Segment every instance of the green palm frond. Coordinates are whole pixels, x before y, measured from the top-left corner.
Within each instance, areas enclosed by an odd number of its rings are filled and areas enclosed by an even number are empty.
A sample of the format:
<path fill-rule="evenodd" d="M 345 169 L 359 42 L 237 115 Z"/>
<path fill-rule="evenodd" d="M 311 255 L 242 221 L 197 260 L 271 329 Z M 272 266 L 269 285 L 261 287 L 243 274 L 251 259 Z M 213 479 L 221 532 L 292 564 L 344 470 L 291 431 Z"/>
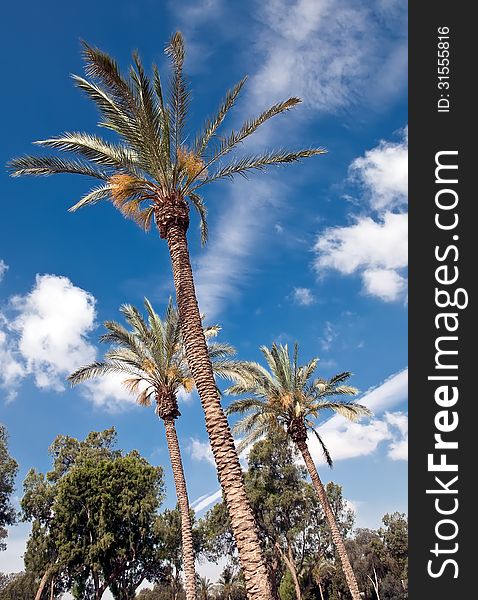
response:
<path fill-rule="evenodd" d="M 171 59 L 173 72 L 170 83 L 170 117 L 171 135 L 173 143 L 173 149 L 175 156 L 183 142 L 183 138 L 190 98 L 190 93 L 184 76 L 183 69 L 185 56 L 185 52 L 183 36 L 180 32 L 175 32 L 165 50 L 166 55 Z"/>
<path fill-rule="evenodd" d="M 201 242 L 203 246 L 207 243 L 208 235 L 207 213 L 207 209 L 203 200 L 199 195 L 193 192 L 189 192 L 189 197 L 193 205 L 197 211 L 200 219 Z"/>
<path fill-rule="evenodd" d="M 80 154 L 90 161 L 100 165 L 119 168 L 136 172 L 137 156 L 127 146 L 110 143 L 95 135 L 79 132 L 66 132 L 60 136 L 44 140 L 35 141 L 34 144 L 46 147 L 54 148 L 62 151 Z"/>
<path fill-rule="evenodd" d="M 254 397 L 248 397 L 250 398 L 238 399 L 233 402 L 227 407 L 225 411 L 227 415 L 238 414 L 243 414 L 252 410 L 255 409 L 262 413 L 262 412 L 266 413 L 268 410 L 272 410 L 272 407 L 269 406 L 265 400 L 260 398 Z"/>
<path fill-rule="evenodd" d="M 334 376 L 328 380 L 328 384 L 332 386 L 332 385 L 336 385 L 343 382 L 347 380 L 352 376 L 351 372 L 346 371 L 338 374 Z"/>
<path fill-rule="evenodd" d="M 54 174 L 79 174 L 103 180 L 108 180 L 109 176 L 107 172 L 96 167 L 84 161 L 78 160 L 71 160 L 61 159 L 57 157 L 25 156 L 11 160 L 7 165 L 11 175 L 15 177 L 25 175 L 46 176 Z"/>
<path fill-rule="evenodd" d="M 223 122 L 229 110 L 233 107 L 238 96 L 248 77 L 245 77 L 235 85 L 232 89 L 227 91 L 226 95 L 217 112 L 215 117 L 207 121 L 202 131 L 196 140 L 195 147 L 195 154 L 201 157 L 208 146 L 209 142 Z"/>
<path fill-rule="evenodd" d="M 97 48 L 91 46 L 83 41 L 83 56 L 85 63 L 85 71 L 88 76 L 96 79 L 106 86 L 110 93 L 114 98 L 116 104 L 122 107 L 125 112 L 130 113 L 135 113 L 135 103 L 132 89 L 128 83 L 122 76 L 115 60 L 106 53 Z"/>
<path fill-rule="evenodd" d="M 71 385 L 77 385 L 86 381 L 112 373 L 129 373 L 135 375 L 123 367 L 125 366 L 119 362 L 106 362 L 96 361 L 88 365 L 81 367 L 68 376 L 67 378 Z"/>
<path fill-rule="evenodd" d="M 225 359 L 235 354 L 235 348 L 231 345 L 226 343 L 220 342 L 209 342 L 208 347 L 208 353 L 210 360 L 220 360 Z"/>
<path fill-rule="evenodd" d="M 102 200 L 107 199 L 111 196 L 111 186 L 107 184 L 92 189 L 75 204 L 68 209 L 69 212 L 74 212 L 79 209 L 85 206 L 96 203 Z"/>
<path fill-rule="evenodd" d="M 238 132 L 233 131 L 226 137 L 222 140 L 217 150 L 211 159 L 207 163 L 207 167 L 211 165 L 234 149 L 239 144 L 256 131 L 260 126 L 273 117 L 285 112 L 289 110 L 301 102 L 299 98 L 293 97 L 275 104 L 255 118 L 246 121 Z"/>
<path fill-rule="evenodd" d="M 346 418 L 351 421 L 356 421 L 361 416 L 369 416 L 373 413 L 368 408 L 362 405 L 351 402 L 343 402 L 322 401 L 320 402 L 314 402 L 310 404 L 309 412 L 316 416 L 320 412 L 326 410 L 330 410 Z"/>
<path fill-rule="evenodd" d="M 233 161 L 217 170 L 205 179 L 196 185 L 194 189 L 197 189 L 216 180 L 227 178 L 231 179 L 238 174 L 246 178 L 249 172 L 254 170 L 263 171 L 269 166 L 276 166 L 299 161 L 304 158 L 326 153 L 326 150 L 320 149 L 308 149 L 295 152 L 288 152 L 284 150 L 270 151 L 262 154 L 242 157 Z"/>

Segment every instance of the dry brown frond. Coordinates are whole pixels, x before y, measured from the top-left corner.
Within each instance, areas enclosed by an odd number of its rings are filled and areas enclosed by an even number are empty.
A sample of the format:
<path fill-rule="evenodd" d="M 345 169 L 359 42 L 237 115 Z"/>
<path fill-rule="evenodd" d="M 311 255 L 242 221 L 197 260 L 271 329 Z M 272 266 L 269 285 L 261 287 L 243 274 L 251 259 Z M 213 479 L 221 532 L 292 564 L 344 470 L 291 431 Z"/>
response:
<path fill-rule="evenodd" d="M 151 400 L 147 393 L 149 391 L 147 390 L 143 390 L 138 396 L 136 400 L 137 403 L 142 406 L 150 406 L 151 404 Z"/>
<path fill-rule="evenodd" d="M 132 194 L 137 194 L 141 184 L 141 182 L 133 176 L 128 174 L 113 174 L 108 181 L 111 187 L 111 195 L 114 203 L 117 208 L 121 208 L 125 202 L 129 199 Z"/>
<path fill-rule="evenodd" d="M 183 147 L 179 147 L 177 154 L 178 165 L 185 171 L 189 179 L 194 179 L 200 172 L 199 179 L 204 179 L 207 175 L 207 169 L 204 169 L 205 165 L 204 161 L 193 152 Z"/>
<path fill-rule="evenodd" d="M 127 390 L 131 393 L 134 393 L 138 391 L 138 387 L 141 381 L 141 378 L 132 378 L 128 379 L 124 379 L 122 383 Z"/>
<path fill-rule="evenodd" d="M 190 377 L 189 377 L 182 379 L 182 384 L 186 392 L 189 393 L 194 389 L 195 385 L 194 379 Z"/>

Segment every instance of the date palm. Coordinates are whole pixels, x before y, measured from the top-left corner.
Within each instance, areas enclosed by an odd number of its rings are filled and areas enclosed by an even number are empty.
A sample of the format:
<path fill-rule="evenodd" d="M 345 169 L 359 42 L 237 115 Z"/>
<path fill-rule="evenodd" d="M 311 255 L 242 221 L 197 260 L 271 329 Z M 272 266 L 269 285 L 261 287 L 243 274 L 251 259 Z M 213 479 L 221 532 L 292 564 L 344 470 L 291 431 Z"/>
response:
<path fill-rule="evenodd" d="M 168 244 L 187 359 L 196 384 L 205 415 L 206 425 L 233 531 L 250 598 L 261 600 L 272 597 L 266 567 L 251 509 L 246 496 L 241 468 L 215 383 L 200 318 L 187 240 L 190 206 L 194 207 L 199 214 L 203 242 L 207 237 L 206 207 L 200 194 L 206 184 L 291 162 L 326 152 L 320 147 L 293 151 L 282 149 L 255 154 L 242 154 L 226 161 L 242 142 L 268 120 L 295 107 L 301 100 L 293 97 L 277 103 L 228 134 L 217 135 L 225 118 L 235 103 L 247 79 L 240 80 L 225 96 L 215 116 L 209 119 L 195 137 L 186 130 L 190 97 L 188 85 L 183 70 L 185 51 L 182 35 L 176 32 L 165 49 L 173 67 L 168 94 L 164 95 L 158 69 L 154 66 L 152 78 L 148 77 L 136 52 L 128 78 L 122 75 L 115 61 L 102 51 L 85 44 L 86 78 L 74 76 L 75 83 L 97 106 L 101 114 L 101 126 L 119 135 L 119 142 L 113 143 L 96 135 L 74 132 L 38 142 L 42 146 L 76 154 L 78 158 L 66 159 L 56 156 L 24 156 L 9 162 L 12 175 L 48 175 L 60 173 L 82 174 L 102 181 L 71 207 L 71 211 L 109 199 L 124 216 L 132 219 L 146 230 L 155 222 L 160 235 Z"/>
<path fill-rule="evenodd" d="M 175 423 L 180 414 L 177 398 L 180 389 L 190 393 L 196 383 L 187 365 L 178 313 L 170 301 L 164 320 L 159 317 L 149 302 L 145 299 L 145 305 L 148 316 L 147 322 L 134 306 L 125 305 L 120 308 L 129 326 L 129 330 L 117 322 L 109 321 L 104 323 L 107 333 L 100 338 L 102 342 L 110 343 L 113 347 L 106 353 L 105 360 L 81 367 L 67 378 L 74 385 L 111 373 L 117 373 L 126 377 L 123 382 L 127 389 L 136 395 L 139 405 L 148 406 L 154 402 L 157 414 L 164 424 L 166 437 L 181 517 L 181 527 L 186 599 L 196 600 L 196 578 L 192 528 L 187 489 Z M 205 328 L 204 333 L 208 343 L 209 358 L 220 375 L 228 374 L 228 365 L 235 363 L 226 359 L 235 353 L 234 349 L 226 344 L 210 341 L 220 329 L 216 326 Z"/>
<path fill-rule="evenodd" d="M 286 431 L 301 453 L 315 489 L 323 508 L 346 578 L 353 600 L 361 600 L 356 580 L 330 503 L 307 444 L 308 431 L 312 432 L 318 439 L 328 465 L 332 467 L 332 459 L 324 442 L 315 427 L 319 415 L 325 411 L 333 411 L 353 421 L 362 415 L 371 415 L 369 409 L 364 406 L 340 399 L 339 397 L 357 394 L 357 389 L 344 384 L 352 374 L 348 372 L 341 373 L 329 379 L 313 378 L 318 362 L 316 357 L 304 366 L 298 366 L 298 346 L 296 345 L 292 360 L 287 346 L 273 344 L 271 348 L 260 347 L 270 371 L 255 362 L 243 362 L 235 367 L 231 375 L 234 383 L 226 392 L 230 394 L 248 395 L 244 398 L 236 400 L 227 408 L 228 415 L 239 414 L 243 416 L 233 428 L 233 432 L 244 437 L 238 446 L 238 452 L 242 452 L 248 446 L 279 428 Z"/>

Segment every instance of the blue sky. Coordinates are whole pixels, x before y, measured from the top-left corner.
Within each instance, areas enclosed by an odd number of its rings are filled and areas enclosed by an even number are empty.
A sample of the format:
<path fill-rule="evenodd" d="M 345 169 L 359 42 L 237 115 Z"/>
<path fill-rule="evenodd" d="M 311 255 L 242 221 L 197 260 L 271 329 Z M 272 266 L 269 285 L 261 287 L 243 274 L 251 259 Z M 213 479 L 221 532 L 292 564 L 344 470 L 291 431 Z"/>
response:
<path fill-rule="evenodd" d="M 393 0 L 380 0 L 358 3 L 345 0 L 271 0 L 265 3 L 207 0 L 192 2 L 118 1 L 67 3 L 44 1 L 4 6 L 2 68 L 6 91 L 0 99 L 4 116 L 1 161 L 33 150 L 29 142 L 69 131 L 94 131 L 98 119 L 93 106 L 73 87 L 69 73 L 81 74 L 80 38 L 106 50 L 127 68 L 131 51 L 138 48 L 146 65 L 157 62 L 163 71 L 167 65 L 162 51 L 171 33 L 179 28 L 186 37 L 188 52 L 186 67 L 193 91 L 192 132 L 215 110 L 226 90 L 248 73 L 247 85 L 225 128 L 232 127 L 282 98 L 297 94 L 305 100 L 295 111 L 273 121 L 251 141 L 247 148 L 324 146 L 329 153 L 269 174 L 209 186 L 206 197 L 209 208 L 210 242 L 201 250 L 196 220 L 191 224 L 190 241 L 200 303 L 209 321 L 222 324 L 221 338 L 235 345 L 239 358 L 260 360 L 260 344 L 299 342 L 302 360 L 320 356 L 319 371 L 325 377 L 346 369 L 354 372 L 353 383 L 376 414 L 354 426 L 335 418 L 319 426 L 337 462 L 332 473 L 321 465 L 322 478 L 339 482 L 357 511 L 357 525 L 377 527 L 384 512 L 407 509 L 407 319 L 406 288 L 407 244 L 407 84 L 406 3 Z M 153 463 L 166 465 L 169 506 L 175 501 L 162 425 L 150 410 L 137 407 L 115 380 L 109 380 L 71 391 L 63 382 L 69 371 L 101 354 L 97 342 L 103 320 L 118 318 L 118 306 L 125 301 L 139 306 L 146 295 L 161 312 L 173 291 L 166 245 L 155 232 L 146 235 L 106 203 L 70 215 L 66 209 L 88 189 L 88 180 L 68 176 L 40 179 L 10 179 L 3 171 L 0 249 L 0 419 L 9 427 L 11 452 L 19 462 L 18 493 L 28 468 L 48 469 L 47 448 L 57 433 L 83 438 L 89 430 L 116 426 L 120 448 L 137 448 Z M 200 512 L 217 496 L 218 487 L 197 396 L 181 398 L 182 417 L 178 423 L 191 499 Z M 24 524 L 11 530 L 9 548 L 1 557 L 3 571 L 19 570 L 27 529 Z M 321 455 L 311 440 L 314 457 Z"/>

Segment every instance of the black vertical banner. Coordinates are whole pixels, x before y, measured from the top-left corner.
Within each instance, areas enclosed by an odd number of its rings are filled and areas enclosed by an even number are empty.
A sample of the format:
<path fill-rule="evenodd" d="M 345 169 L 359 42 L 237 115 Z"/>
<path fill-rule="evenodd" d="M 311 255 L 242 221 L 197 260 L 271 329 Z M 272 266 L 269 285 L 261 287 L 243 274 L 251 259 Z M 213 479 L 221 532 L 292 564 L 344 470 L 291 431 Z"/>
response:
<path fill-rule="evenodd" d="M 477 129 L 472 103 L 476 106 L 476 27 L 468 2 L 433 1 L 409 3 L 410 29 L 409 163 L 410 295 L 409 299 L 410 419 L 409 507 L 410 521 L 409 565 L 410 569 L 409 596 L 412 600 L 451 600 L 478 597 L 473 582 L 477 569 L 470 541 L 478 535 L 476 503 L 471 486 L 477 480 L 476 446 L 478 442 L 478 401 L 475 381 L 478 371 L 473 344 L 478 328 L 473 318 L 474 308 L 478 230 L 475 219 L 477 195 L 471 184 L 478 174 L 478 151 L 471 145 Z"/>

